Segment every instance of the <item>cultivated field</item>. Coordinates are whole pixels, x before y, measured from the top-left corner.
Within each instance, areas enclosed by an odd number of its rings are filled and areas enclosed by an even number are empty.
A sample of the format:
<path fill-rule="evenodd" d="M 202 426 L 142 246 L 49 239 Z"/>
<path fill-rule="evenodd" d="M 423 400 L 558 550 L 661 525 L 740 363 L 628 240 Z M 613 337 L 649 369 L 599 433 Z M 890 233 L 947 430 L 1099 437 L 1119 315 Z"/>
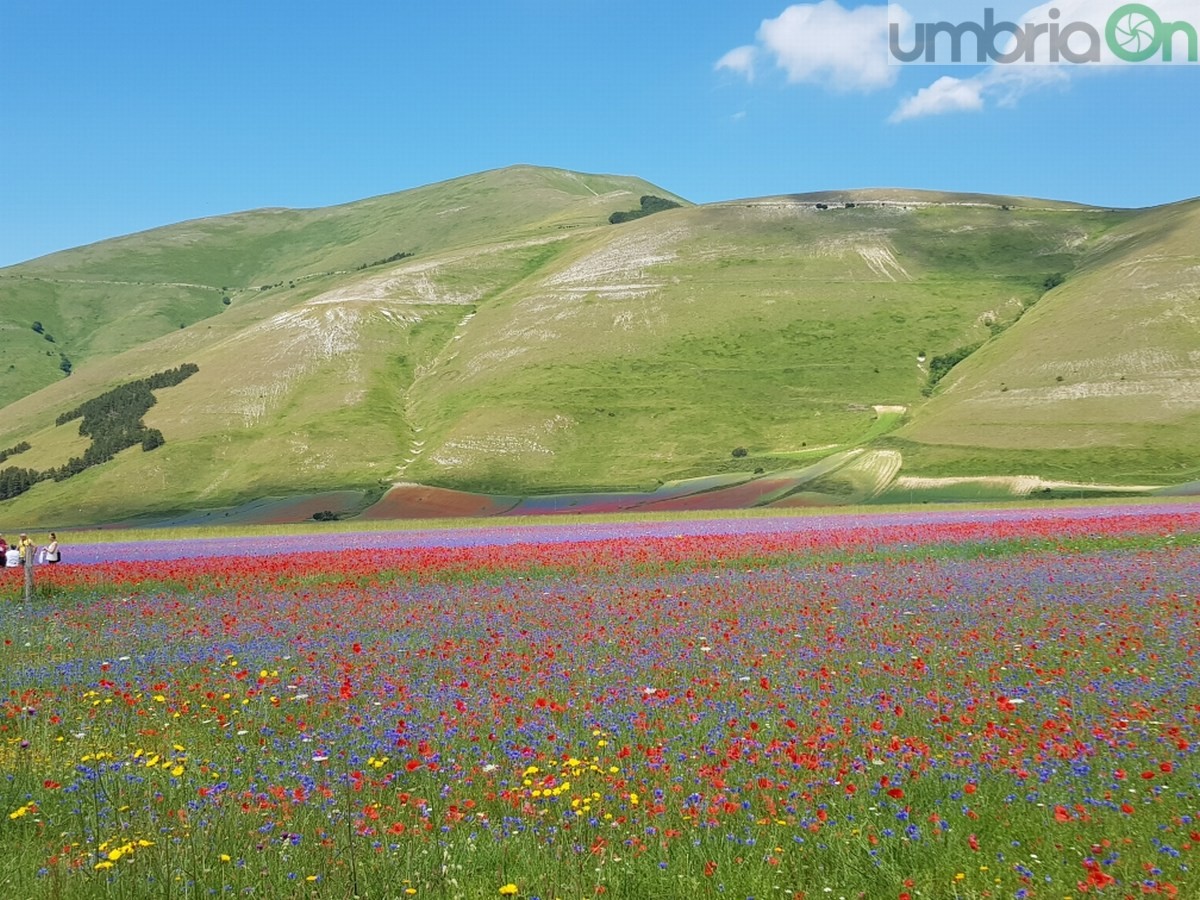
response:
<path fill-rule="evenodd" d="M 242 538 L 238 556 L 225 545 L 173 541 L 72 547 L 69 564 L 39 569 L 34 603 L 7 602 L 0 612 L 4 689 L 0 882 L 5 897 L 757 897 L 943 898 L 1198 895 L 1191 859 L 1200 851 L 1197 664 L 1200 507 L 1189 504 L 1156 508 L 900 515 L 858 519 L 689 522 L 396 534 L 332 535 L 318 552 L 296 552 L 295 538 Z M 10 572 L 2 590 L 15 598 L 19 580 Z"/>

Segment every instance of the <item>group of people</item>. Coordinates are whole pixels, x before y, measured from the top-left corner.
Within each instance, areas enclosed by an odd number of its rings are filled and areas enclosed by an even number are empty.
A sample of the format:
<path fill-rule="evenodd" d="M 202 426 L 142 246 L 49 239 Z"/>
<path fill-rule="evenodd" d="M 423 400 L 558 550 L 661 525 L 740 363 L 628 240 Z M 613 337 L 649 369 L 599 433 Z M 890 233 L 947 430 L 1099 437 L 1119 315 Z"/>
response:
<path fill-rule="evenodd" d="M 23 567 L 28 559 L 32 558 L 35 563 L 58 563 L 62 557 L 58 540 L 55 533 L 51 532 L 49 536 L 49 543 L 43 547 L 36 546 L 26 533 L 21 533 L 18 540 L 12 544 L 8 544 L 4 537 L 0 535 L 0 566 L 11 568 Z"/>

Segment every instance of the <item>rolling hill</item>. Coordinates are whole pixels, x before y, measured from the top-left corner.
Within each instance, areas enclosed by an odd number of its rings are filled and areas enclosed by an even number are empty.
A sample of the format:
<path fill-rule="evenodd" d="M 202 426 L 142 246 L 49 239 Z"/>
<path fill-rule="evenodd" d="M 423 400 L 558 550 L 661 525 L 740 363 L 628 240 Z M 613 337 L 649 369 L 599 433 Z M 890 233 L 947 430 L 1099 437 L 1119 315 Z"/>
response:
<path fill-rule="evenodd" d="M 1143 491 L 1200 479 L 1200 239 L 1200 202 L 1143 210 L 1108 210 L 1050 201 L 895 190 L 831 192 L 694 206 L 643 180 L 522 166 L 322 210 L 263 210 L 175 225 L 64 252 L 0 270 L 0 390 L 13 401 L 0 410 L 0 449 L 30 445 L 1 464 L 46 472 L 83 453 L 90 441 L 59 415 L 125 382 L 191 362 L 197 373 L 159 391 L 144 420 L 166 443 L 148 452 L 135 446 L 64 481 L 47 480 L 0 504 L 2 518 L 53 524 L 99 522 L 319 492 L 351 492 L 347 510 L 363 507 L 399 482 L 511 497 L 581 491 L 660 492 L 708 475 L 749 482 L 770 476 L 786 486 L 736 495 L 774 504 L 1052 493 L 1080 483 Z M 680 206 L 614 226 L 611 215 L 634 210 L 646 194 L 673 200 Z"/>

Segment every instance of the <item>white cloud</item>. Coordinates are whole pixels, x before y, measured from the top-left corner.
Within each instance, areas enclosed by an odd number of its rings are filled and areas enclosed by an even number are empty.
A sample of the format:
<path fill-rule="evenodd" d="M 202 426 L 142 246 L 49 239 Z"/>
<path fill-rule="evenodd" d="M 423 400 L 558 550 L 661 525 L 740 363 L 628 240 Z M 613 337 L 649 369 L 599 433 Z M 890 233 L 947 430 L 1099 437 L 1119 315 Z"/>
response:
<path fill-rule="evenodd" d="M 960 79 L 944 75 L 928 87 L 920 89 L 916 94 L 905 99 L 888 120 L 894 123 L 916 118 L 953 112 L 974 111 L 982 110 L 984 106 L 983 90 L 984 86 L 982 78 Z"/>
<path fill-rule="evenodd" d="M 983 110 L 989 102 L 1002 107 L 1013 107 L 1024 95 L 1054 84 L 1065 84 L 1070 78 L 1069 70 L 1061 66 L 993 66 L 969 78 L 941 77 L 929 86 L 904 99 L 889 118 L 890 123 L 898 123 L 919 118 L 959 112 L 973 112 Z"/>
<path fill-rule="evenodd" d="M 753 80 L 757 60 L 765 55 L 782 69 L 791 83 L 815 83 L 840 91 L 870 91 L 893 86 L 900 70 L 888 64 L 888 7 L 880 5 L 861 6 L 851 10 L 844 8 L 835 0 L 822 0 L 818 3 L 796 4 L 788 7 L 776 18 L 763 20 L 758 31 L 756 44 L 733 48 L 716 62 L 715 68 L 729 70 Z"/>
<path fill-rule="evenodd" d="M 732 49 L 719 59 L 714 67 L 716 71 L 725 69 L 741 75 L 752 81 L 754 76 L 754 66 L 757 55 L 757 48 L 751 44 Z"/>
<path fill-rule="evenodd" d="M 1025 95 L 1055 84 L 1064 84 L 1070 81 L 1072 71 L 1062 66 L 994 66 L 978 76 L 985 83 L 985 94 L 1001 107 L 1013 107 Z M 1099 72 L 1105 70 L 1089 69 L 1088 72 Z"/>
<path fill-rule="evenodd" d="M 763 21 L 758 32 L 758 41 L 786 73 L 790 83 L 821 83 L 840 91 L 869 91 L 892 86 L 900 70 L 888 64 L 888 11 L 886 6 L 861 6 L 852 10 L 845 9 L 835 0 L 823 0 L 815 4 L 798 4 L 787 7 L 777 18 Z"/>

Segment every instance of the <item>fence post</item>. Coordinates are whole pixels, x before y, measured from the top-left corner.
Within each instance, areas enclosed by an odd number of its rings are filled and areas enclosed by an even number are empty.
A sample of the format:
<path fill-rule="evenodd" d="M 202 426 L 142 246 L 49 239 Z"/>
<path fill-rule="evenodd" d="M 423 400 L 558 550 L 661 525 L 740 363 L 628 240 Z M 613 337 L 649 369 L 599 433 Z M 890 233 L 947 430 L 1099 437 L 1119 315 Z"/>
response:
<path fill-rule="evenodd" d="M 24 601 L 26 605 L 31 603 L 34 591 L 34 559 L 37 548 L 32 545 L 26 548 L 24 567 Z"/>

